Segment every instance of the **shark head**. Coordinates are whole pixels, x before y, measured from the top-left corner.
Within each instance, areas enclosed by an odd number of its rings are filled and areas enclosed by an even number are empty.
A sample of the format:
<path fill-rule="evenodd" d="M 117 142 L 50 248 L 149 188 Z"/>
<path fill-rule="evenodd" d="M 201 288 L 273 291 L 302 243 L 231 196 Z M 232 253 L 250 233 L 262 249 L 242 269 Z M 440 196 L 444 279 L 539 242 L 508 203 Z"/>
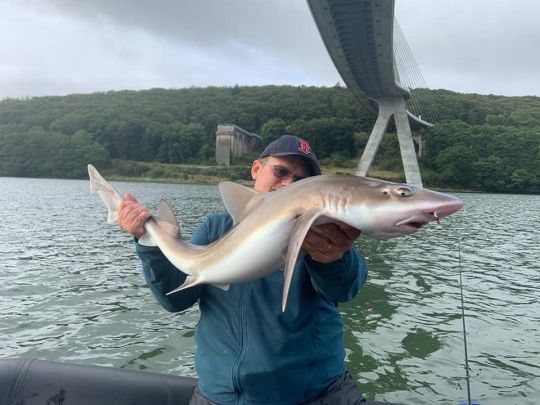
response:
<path fill-rule="evenodd" d="M 350 213 L 346 222 L 362 231 L 364 235 L 378 239 L 388 239 L 416 232 L 425 225 L 433 221 L 440 223 L 441 219 L 455 213 L 463 207 L 463 201 L 457 197 L 406 184 L 401 184 L 366 178 L 358 178 L 359 186 L 353 193 L 349 203 Z"/>

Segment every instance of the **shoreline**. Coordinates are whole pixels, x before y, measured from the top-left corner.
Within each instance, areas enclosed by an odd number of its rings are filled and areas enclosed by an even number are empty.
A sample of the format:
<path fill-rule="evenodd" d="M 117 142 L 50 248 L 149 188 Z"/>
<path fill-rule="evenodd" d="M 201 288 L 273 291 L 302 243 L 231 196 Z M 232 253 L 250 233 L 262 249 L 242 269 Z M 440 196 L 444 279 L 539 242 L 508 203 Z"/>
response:
<path fill-rule="evenodd" d="M 156 166 L 165 169 L 155 173 L 155 166 L 149 167 L 140 175 L 126 175 L 118 172 L 123 171 L 121 166 L 115 166 L 114 164 L 112 168 L 103 170 L 103 174 L 109 181 L 142 182 L 150 182 L 176 184 L 187 184 L 216 185 L 223 181 L 231 181 L 246 185 L 252 185 L 254 181 L 249 178 L 250 174 L 247 165 L 237 166 L 184 165 L 170 165 Z M 371 170 L 368 177 L 371 177 L 382 180 L 400 183 L 404 183 L 403 174 L 396 171 L 382 170 Z M 327 166 L 321 165 L 322 175 L 339 174 L 354 175 L 356 168 L 344 167 Z M 152 175 L 144 175 L 148 172 L 152 173 Z"/>
<path fill-rule="evenodd" d="M 108 181 L 148 183 L 203 185 L 216 185 L 223 181 L 232 181 L 249 187 L 254 185 L 250 178 L 249 165 L 220 166 L 204 164 L 198 165 L 164 164 L 152 162 L 114 161 L 110 168 L 99 170 Z M 439 187 L 427 185 L 426 188 L 439 192 L 462 193 L 507 194 L 540 196 L 540 191 L 518 191 L 514 190 L 502 191 L 495 191 L 475 189 L 468 189 L 445 187 Z M 367 175 L 375 179 L 399 183 L 405 183 L 403 173 L 397 171 L 373 169 Z M 357 167 L 338 167 L 321 165 L 323 175 L 336 174 L 343 174 L 354 175 Z M 41 177 L 1 176 L 8 178 L 25 178 L 71 180 L 85 180 L 89 178 Z"/>
<path fill-rule="evenodd" d="M 250 187 L 253 187 L 253 180 L 231 180 L 230 178 L 222 177 L 218 177 L 210 179 L 189 179 L 167 178 L 156 178 L 140 176 L 136 177 L 122 176 L 112 174 L 107 176 L 107 181 L 146 183 L 180 184 L 195 185 L 217 185 L 223 181 L 230 181 Z M 525 192 L 507 191 L 503 192 L 499 191 L 490 191 L 470 189 L 458 189 L 438 187 L 432 187 L 428 186 L 427 188 L 433 191 L 448 193 L 486 194 L 498 194 L 521 195 L 527 195 L 538 196 L 540 193 L 530 192 L 532 191 Z M 400 183 L 404 183 L 403 181 L 393 180 L 386 178 L 376 177 L 374 174 L 366 177 L 372 177 L 376 179 Z M 335 173 L 323 171 L 322 175 L 331 174 L 354 174 L 340 171 Z"/>

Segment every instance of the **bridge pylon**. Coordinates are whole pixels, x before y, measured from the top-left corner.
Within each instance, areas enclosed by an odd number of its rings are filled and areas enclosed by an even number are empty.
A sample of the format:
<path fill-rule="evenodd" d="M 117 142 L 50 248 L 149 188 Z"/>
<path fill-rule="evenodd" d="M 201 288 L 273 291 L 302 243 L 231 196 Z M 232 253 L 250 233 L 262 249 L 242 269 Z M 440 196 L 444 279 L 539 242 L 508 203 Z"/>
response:
<path fill-rule="evenodd" d="M 397 131 L 405 175 L 407 183 L 423 186 L 411 131 L 411 125 L 415 128 L 423 128 L 431 126 L 430 119 L 425 107 L 430 105 L 421 101 L 411 90 L 427 88 L 401 30 L 394 17 L 395 0 L 307 0 L 315 22 L 329 54 L 344 82 L 362 106 L 368 111 L 379 115 L 357 168 L 356 175 L 366 175 L 370 167 L 391 118 L 393 117 Z"/>
<path fill-rule="evenodd" d="M 418 163 L 408 116 L 406 104 L 404 97 L 398 96 L 375 100 L 379 106 L 378 116 L 357 168 L 356 175 L 361 176 L 366 176 L 370 168 L 391 118 L 394 117 L 401 154 L 403 166 L 407 183 L 412 185 L 423 186 L 422 180 Z"/>

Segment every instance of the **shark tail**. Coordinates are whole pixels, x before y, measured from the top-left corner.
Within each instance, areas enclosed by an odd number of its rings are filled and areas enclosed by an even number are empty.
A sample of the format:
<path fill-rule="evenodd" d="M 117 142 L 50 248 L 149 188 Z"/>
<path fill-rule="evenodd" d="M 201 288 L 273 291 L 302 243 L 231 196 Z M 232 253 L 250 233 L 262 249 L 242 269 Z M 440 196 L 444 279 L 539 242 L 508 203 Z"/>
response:
<path fill-rule="evenodd" d="M 88 166 L 88 170 L 90 181 L 90 189 L 93 193 L 97 192 L 103 201 L 108 210 L 108 223 L 116 222 L 118 213 L 118 207 L 124 199 L 122 197 L 101 175 L 93 165 L 89 164 Z"/>

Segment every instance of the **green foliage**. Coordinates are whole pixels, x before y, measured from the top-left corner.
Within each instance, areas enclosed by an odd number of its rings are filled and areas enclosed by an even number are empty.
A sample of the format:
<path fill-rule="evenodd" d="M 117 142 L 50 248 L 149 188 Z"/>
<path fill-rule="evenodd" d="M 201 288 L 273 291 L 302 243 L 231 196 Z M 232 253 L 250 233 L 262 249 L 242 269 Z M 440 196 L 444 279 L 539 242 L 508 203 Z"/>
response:
<path fill-rule="evenodd" d="M 233 123 L 247 130 L 262 135 L 264 145 L 286 132 L 308 138 L 322 163 L 336 167 L 354 168 L 366 144 L 375 119 L 358 104 L 347 88 L 336 86 L 328 88 L 281 86 L 235 87 L 229 88 L 210 87 L 169 90 L 126 91 L 0 101 L 0 176 L 85 177 L 87 162 L 106 169 L 110 158 L 116 162 L 113 170 L 117 175 L 195 181 L 202 176 L 216 176 L 209 167 L 193 165 L 214 165 L 215 133 L 218 124 Z M 427 154 L 420 162 L 426 185 L 499 191 L 540 192 L 540 99 L 536 97 L 507 97 L 491 95 L 461 94 L 443 90 L 416 89 L 415 94 L 428 93 L 435 102 L 431 112 L 442 119 L 424 132 Z M 396 134 L 387 133 L 373 164 L 377 169 L 397 171 L 403 170 Z M 254 155 L 234 160 L 235 168 L 226 169 L 226 176 L 237 179 L 249 179 L 249 163 Z"/>
<path fill-rule="evenodd" d="M 327 117 L 305 120 L 303 119 L 297 120 L 286 127 L 287 133 L 295 134 L 304 138 L 310 142 L 318 157 L 322 158 L 331 156 L 332 154 L 339 153 L 346 157 L 354 156 L 357 152 L 354 148 L 354 136 L 355 126 L 353 120 L 346 118 Z"/>
<path fill-rule="evenodd" d="M 246 164 L 231 166 L 211 166 L 170 164 L 138 162 L 119 160 L 113 160 L 110 173 L 107 173 L 108 177 L 136 177 L 155 180 L 196 183 L 200 182 L 205 183 L 216 183 L 225 179 L 236 181 L 251 181 L 250 166 Z"/>
<path fill-rule="evenodd" d="M 494 191 L 529 191 L 536 192 L 540 191 L 540 126 L 530 128 L 526 125 L 520 127 L 516 126 L 470 125 L 460 121 L 445 121 L 429 129 L 426 134 L 429 157 L 422 161 L 424 167 L 431 169 L 430 179 L 438 186 L 460 187 L 472 189 Z"/>
<path fill-rule="evenodd" d="M 378 152 L 374 159 L 373 163 L 373 167 L 382 170 L 400 170 L 402 165 L 401 160 L 401 154 L 399 146 L 399 142 L 396 133 L 387 133 L 383 138 L 379 147 Z"/>
<path fill-rule="evenodd" d="M 435 160 L 435 166 L 441 182 L 449 184 L 461 184 L 466 187 L 470 186 L 469 182 L 471 181 L 470 177 L 465 174 L 467 173 L 471 173 L 473 164 L 477 158 L 474 154 L 474 152 L 461 145 L 456 145 L 443 149 Z"/>
<path fill-rule="evenodd" d="M 286 133 L 286 123 L 283 119 L 279 118 L 272 118 L 264 123 L 261 128 L 261 132 L 262 142 L 263 145 L 267 145 L 276 139 L 281 135 Z"/>
<path fill-rule="evenodd" d="M 5 127 L 0 127 L 0 175 L 5 176 L 76 178 L 86 177 L 88 162 L 103 167 L 109 167 L 109 158 L 106 149 L 97 143 L 89 134 L 82 130 L 78 131 L 71 137 L 60 133 L 51 131 L 47 132 L 42 129 L 38 128 L 22 132 Z"/>

